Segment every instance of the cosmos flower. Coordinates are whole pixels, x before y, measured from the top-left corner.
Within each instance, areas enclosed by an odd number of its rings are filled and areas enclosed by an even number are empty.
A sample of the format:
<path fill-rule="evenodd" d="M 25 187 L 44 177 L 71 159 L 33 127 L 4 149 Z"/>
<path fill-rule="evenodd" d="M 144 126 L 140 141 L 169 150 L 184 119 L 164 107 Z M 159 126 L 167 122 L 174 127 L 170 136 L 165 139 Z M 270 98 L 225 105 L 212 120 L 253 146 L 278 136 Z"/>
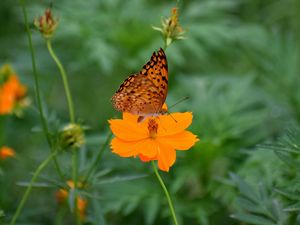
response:
<path fill-rule="evenodd" d="M 19 108 L 16 106 L 26 106 L 27 102 L 28 102 L 24 97 L 27 91 L 27 88 L 22 84 L 20 82 L 17 76 L 13 71 L 10 65 L 6 64 L 1 68 L 0 73 L 0 81 L 1 79 L 0 88 L 0 115 L 10 114 L 11 113 L 17 108 Z"/>
<path fill-rule="evenodd" d="M 169 115 L 160 115 L 156 117 L 149 117 L 139 124 L 137 117 L 139 116 L 127 113 L 123 113 L 123 119 L 113 119 L 109 120 L 110 128 L 115 136 L 111 143 L 112 152 L 117 154 L 122 157 L 138 157 L 143 161 L 157 160 L 159 168 L 164 171 L 169 171 L 169 169 L 174 163 L 176 159 L 176 150 L 189 150 L 199 139 L 192 132 L 184 130 L 192 123 L 192 113 L 188 112 L 183 113 L 173 113 Z"/>
<path fill-rule="evenodd" d="M 6 146 L 4 146 L 0 148 L 0 159 L 3 160 L 7 158 L 10 158 L 15 156 L 15 151 L 13 149 Z"/>

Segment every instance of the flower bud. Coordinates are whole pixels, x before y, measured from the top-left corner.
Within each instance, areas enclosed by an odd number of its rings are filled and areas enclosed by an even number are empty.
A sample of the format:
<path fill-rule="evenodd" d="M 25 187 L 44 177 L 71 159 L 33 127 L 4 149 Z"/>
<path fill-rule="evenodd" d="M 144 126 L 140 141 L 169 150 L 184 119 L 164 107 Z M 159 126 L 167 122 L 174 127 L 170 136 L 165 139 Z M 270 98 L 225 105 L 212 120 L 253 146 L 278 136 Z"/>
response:
<path fill-rule="evenodd" d="M 84 132 L 83 128 L 80 125 L 76 124 L 67 124 L 63 129 L 60 136 L 60 143 L 63 148 L 73 147 L 77 147 L 78 148 L 84 144 L 85 143 Z"/>
<path fill-rule="evenodd" d="M 58 19 L 54 18 L 52 14 L 52 12 L 50 8 L 46 9 L 43 15 L 38 18 L 35 19 L 34 22 L 35 27 L 38 29 L 45 39 L 50 39 L 54 33 L 57 27 L 58 23 Z"/>
<path fill-rule="evenodd" d="M 153 29 L 158 31 L 162 33 L 165 43 L 166 47 L 170 45 L 173 41 L 182 39 L 186 38 L 184 36 L 185 32 L 181 26 L 180 25 L 178 19 L 178 10 L 177 8 L 173 8 L 171 12 L 171 16 L 167 18 L 161 20 L 161 27 L 152 27 Z"/>

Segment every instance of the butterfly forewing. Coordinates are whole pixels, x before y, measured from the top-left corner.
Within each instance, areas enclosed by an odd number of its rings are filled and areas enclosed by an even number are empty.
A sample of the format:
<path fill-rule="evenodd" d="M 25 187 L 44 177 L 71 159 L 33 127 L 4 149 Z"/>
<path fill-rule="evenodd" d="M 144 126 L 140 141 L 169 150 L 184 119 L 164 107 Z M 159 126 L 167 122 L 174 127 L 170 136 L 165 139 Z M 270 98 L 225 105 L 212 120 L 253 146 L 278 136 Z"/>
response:
<path fill-rule="evenodd" d="M 123 82 L 118 90 L 112 98 L 114 108 L 119 111 L 126 112 L 139 115 L 146 115 L 159 113 L 166 98 L 168 89 L 168 70 L 166 57 L 164 52 L 161 48 L 158 52 L 154 52 L 149 62 L 144 65 L 142 70 L 138 73 L 130 76 Z"/>
<path fill-rule="evenodd" d="M 167 94 L 168 88 L 168 69 L 167 60 L 164 52 L 161 48 L 158 52 L 153 52 L 150 61 L 146 63 L 140 73 L 147 75 L 148 79 L 150 79 L 157 88 L 159 92 L 159 93 L 163 99 L 163 104 L 164 102 Z"/>

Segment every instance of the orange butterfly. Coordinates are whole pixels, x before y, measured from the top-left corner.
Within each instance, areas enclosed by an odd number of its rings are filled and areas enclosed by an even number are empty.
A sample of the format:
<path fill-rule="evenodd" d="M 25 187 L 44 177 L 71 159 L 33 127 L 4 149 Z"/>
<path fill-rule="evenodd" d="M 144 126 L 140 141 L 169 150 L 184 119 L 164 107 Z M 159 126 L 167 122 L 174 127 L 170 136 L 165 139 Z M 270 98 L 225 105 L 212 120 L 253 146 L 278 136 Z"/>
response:
<path fill-rule="evenodd" d="M 166 56 L 162 48 L 160 48 L 159 51 L 153 53 L 150 60 L 143 67 L 141 71 L 135 74 L 129 76 L 121 85 L 115 94 L 113 95 L 112 100 L 114 108 L 119 111 L 124 112 L 133 113 L 131 114 L 139 115 L 138 122 L 140 122 L 147 116 L 154 116 L 163 112 L 162 107 L 165 101 L 167 95 L 168 89 L 168 68 Z"/>

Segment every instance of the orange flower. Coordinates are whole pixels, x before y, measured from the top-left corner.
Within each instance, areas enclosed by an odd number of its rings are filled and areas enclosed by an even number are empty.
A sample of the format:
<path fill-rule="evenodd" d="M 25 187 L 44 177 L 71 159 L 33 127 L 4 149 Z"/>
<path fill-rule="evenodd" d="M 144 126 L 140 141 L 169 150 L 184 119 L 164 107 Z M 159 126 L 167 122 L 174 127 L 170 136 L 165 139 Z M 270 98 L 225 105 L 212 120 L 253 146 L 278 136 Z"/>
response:
<path fill-rule="evenodd" d="M 15 155 L 15 151 L 13 149 L 6 146 L 4 146 L 0 148 L 0 159 L 4 160 L 4 159 L 8 158 L 16 156 Z"/>
<path fill-rule="evenodd" d="M 20 99 L 25 95 L 27 90 L 25 86 L 20 83 L 18 77 L 14 74 L 8 76 L 8 78 L 0 88 L 0 114 L 8 114 L 12 112 L 15 106 L 16 102 Z"/>
<path fill-rule="evenodd" d="M 112 151 L 122 157 L 134 157 L 138 156 L 143 161 L 157 160 L 159 168 L 164 171 L 169 171 L 169 169 L 174 163 L 176 159 L 176 153 L 175 149 L 180 150 L 188 150 L 199 140 L 197 136 L 188 131 L 184 130 L 192 123 L 192 113 L 188 112 L 184 113 L 173 113 L 170 115 L 161 115 L 157 117 L 149 117 L 139 124 L 137 121 L 138 116 L 127 113 L 123 113 L 123 119 L 115 119 L 109 120 L 111 130 L 116 137 L 112 140 L 111 145 Z"/>
<path fill-rule="evenodd" d="M 77 202 L 77 207 L 79 215 L 82 221 L 85 217 L 86 216 L 87 200 L 79 196 L 78 196 L 76 200 Z M 56 193 L 56 198 L 58 203 L 61 204 L 65 203 L 68 197 L 68 191 L 64 189 L 59 189 Z M 70 181 L 67 181 L 67 184 L 71 190 L 72 189 L 74 188 L 74 183 L 72 180 L 68 180 Z M 77 185 L 79 188 L 82 187 L 82 183 L 78 182 L 78 185 Z"/>

